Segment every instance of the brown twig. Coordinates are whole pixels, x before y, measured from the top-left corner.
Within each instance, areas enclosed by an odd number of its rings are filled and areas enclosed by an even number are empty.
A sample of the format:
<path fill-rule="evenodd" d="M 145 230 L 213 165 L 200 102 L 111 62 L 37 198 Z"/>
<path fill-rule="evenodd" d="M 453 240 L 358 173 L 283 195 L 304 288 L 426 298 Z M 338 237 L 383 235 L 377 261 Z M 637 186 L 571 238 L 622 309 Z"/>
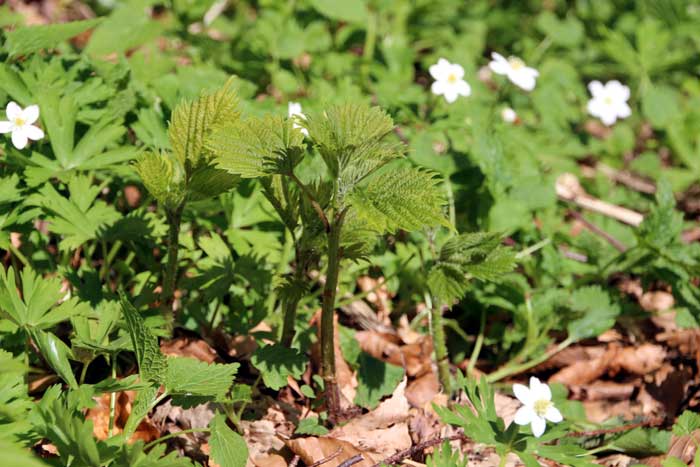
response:
<path fill-rule="evenodd" d="M 343 450 L 342 447 L 338 447 L 336 451 L 333 453 L 315 462 L 308 467 L 317 467 L 328 462 L 332 460 L 341 454 Z"/>
<path fill-rule="evenodd" d="M 656 187 L 654 183 L 643 178 L 627 170 L 619 170 L 599 162 L 592 166 L 582 166 L 582 174 L 587 177 L 594 177 L 599 172 L 615 182 L 623 185 L 633 190 L 647 194 L 654 194 L 656 191 Z"/>
<path fill-rule="evenodd" d="M 609 243 L 616 249 L 621 252 L 628 250 L 626 246 L 614 237 L 597 226 L 584 218 L 583 215 L 578 212 L 573 210 L 569 210 L 568 213 L 582 223 L 587 229 L 601 237 Z"/>
<path fill-rule="evenodd" d="M 641 427 L 647 427 L 660 425 L 664 420 L 661 418 L 652 418 L 641 422 L 635 423 L 612 428 L 578 432 L 571 432 L 566 434 L 567 437 L 583 437 L 598 436 L 608 434 L 612 434 L 627 431 Z"/>
<path fill-rule="evenodd" d="M 297 467 L 298 464 L 300 460 L 300 456 L 299 455 L 295 455 L 292 459 L 288 465 L 288 467 Z"/>
<path fill-rule="evenodd" d="M 363 461 L 364 459 L 362 455 L 358 454 L 344 461 L 340 464 L 339 463 L 338 467 L 349 467 L 353 465 Z"/>
<path fill-rule="evenodd" d="M 435 438 L 415 445 L 403 451 L 401 451 L 387 458 L 380 462 L 373 465 L 372 467 L 379 467 L 382 465 L 390 465 L 398 463 L 404 459 L 412 456 L 418 452 L 422 451 L 427 448 L 440 444 L 445 441 L 452 441 L 459 440 L 464 441 L 468 439 L 463 433 L 442 438 Z"/>

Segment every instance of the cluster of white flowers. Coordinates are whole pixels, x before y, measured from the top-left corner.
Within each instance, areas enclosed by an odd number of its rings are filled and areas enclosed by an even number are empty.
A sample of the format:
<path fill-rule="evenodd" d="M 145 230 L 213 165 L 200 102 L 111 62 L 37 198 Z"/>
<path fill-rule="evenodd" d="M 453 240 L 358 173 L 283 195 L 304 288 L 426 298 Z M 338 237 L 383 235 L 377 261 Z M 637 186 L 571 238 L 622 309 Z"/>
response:
<path fill-rule="evenodd" d="M 546 428 L 546 422 L 558 423 L 562 421 L 563 417 L 561 413 L 553 404 L 551 390 L 547 384 L 543 383 L 536 377 L 531 377 L 529 387 L 521 384 L 513 384 L 513 390 L 514 394 L 519 401 L 523 404 L 517 411 L 514 417 L 514 423 L 521 425 L 530 425 L 534 436 L 539 438 L 543 434 Z"/>
<path fill-rule="evenodd" d="M 288 102 L 288 118 L 296 120 L 302 119 L 305 120 L 306 118 L 305 114 L 302 111 L 302 107 L 300 103 L 294 102 Z M 308 130 L 295 121 L 293 124 L 293 128 L 300 128 L 302 133 L 306 136 L 308 136 Z"/>
<path fill-rule="evenodd" d="M 16 102 L 10 102 L 6 108 L 6 113 L 7 121 L 0 121 L 0 133 L 10 133 L 12 143 L 18 149 L 24 149 L 27 145 L 29 140 L 38 140 L 44 138 L 44 133 L 39 127 L 32 125 L 39 119 L 39 107 L 36 105 L 31 105 L 23 109 Z"/>
<path fill-rule="evenodd" d="M 631 110 L 627 102 L 630 96 L 630 89 L 614 79 L 604 85 L 598 81 L 594 81 L 589 84 L 588 88 L 592 96 L 587 106 L 588 112 L 593 116 L 601 119 L 604 124 L 609 126 L 615 123 L 617 119 L 628 118 L 631 114 Z M 430 66 L 429 71 L 434 81 L 431 86 L 432 93 L 436 95 L 442 95 L 448 103 L 453 103 L 461 96 L 468 97 L 471 93 L 471 87 L 464 79 L 464 70 L 461 65 L 449 62 L 446 58 L 440 58 L 435 65 Z M 526 65 L 520 57 L 512 56 L 506 59 L 503 55 L 493 52 L 491 61 L 488 66 L 493 73 L 506 76 L 513 84 L 526 91 L 532 91 L 535 87 L 539 72 L 535 69 Z M 515 123 L 518 119 L 517 115 L 513 109 L 507 107 L 502 110 L 501 117 L 506 123 Z"/>

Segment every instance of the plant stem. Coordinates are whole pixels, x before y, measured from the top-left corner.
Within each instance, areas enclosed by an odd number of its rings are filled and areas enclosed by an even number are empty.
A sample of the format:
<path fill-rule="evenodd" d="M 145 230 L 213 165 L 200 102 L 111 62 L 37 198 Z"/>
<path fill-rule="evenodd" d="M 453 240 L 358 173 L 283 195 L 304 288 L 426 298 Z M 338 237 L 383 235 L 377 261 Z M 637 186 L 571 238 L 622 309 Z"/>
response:
<path fill-rule="evenodd" d="M 10 241 L 8 247 L 10 252 L 26 267 L 30 267 L 31 266 L 29 261 L 23 253 L 16 247 Z"/>
<path fill-rule="evenodd" d="M 484 339 L 485 323 L 486 319 L 485 318 L 486 313 L 485 309 L 482 309 L 480 317 L 480 324 L 479 333 L 472 352 L 467 369 L 467 376 L 471 375 L 474 372 L 479 355 L 482 348 Z"/>
<path fill-rule="evenodd" d="M 556 347 L 537 358 L 518 365 L 509 365 L 507 364 L 491 374 L 487 375 L 487 382 L 493 383 L 512 375 L 520 373 L 536 366 L 560 352 L 569 346 L 575 341 L 569 337 L 556 346 Z"/>
<path fill-rule="evenodd" d="M 289 176 L 297 185 L 299 187 L 310 202 L 322 221 L 326 230 L 326 232 L 330 232 L 330 224 L 326 215 L 322 208 L 309 189 L 294 173 L 290 173 Z"/>
<path fill-rule="evenodd" d="M 177 269 L 180 227 L 182 219 L 182 214 L 184 207 L 184 202 L 174 209 L 166 211 L 169 229 L 167 243 L 167 260 L 163 274 L 163 282 L 161 300 L 164 305 L 168 305 L 174 293 L 177 281 Z"/>
<path fill-rule="evenodd" d="M 81 371 L 79 382 L 80 385 L 84 384 L 84 381 L 86 376 L 87 370 L 91 361 L 87 361 L 89 362 L 84 362 L 83 367 Z"/>
<path fill-rule="evenodd" d="M 507 452 L 500 456 L 499 467 L 505 467 L 506 465 L 507 459 L 509 452 Z"/>
<path fill-rule="evenodd" d="M 143 449 L 147 450 L 163 441 L 173 438 L 177 437 L 184 434 L 202 432 L 208 432 L 211 430 L 208 428 L 190 428 L 192 429 L 187 429 L 176 432 L 170 433 L 159 438 L 145 445 Z"/>
<path fill-rule="evenodd" d="M 334 344 L 334 316 L 336 293 L 339 276 L 339 268 L 342 252 L 340 246 L 340 238 L 345 212 L 344 209 L 336 216 L 328 234 L 328 249 L 327 256 L 328 260 L 326 276 L 326 281 L 323 292 L 320 339 L 321 345 L 322 369 L 322 376 L 324 381 L 330 418 L 333 419 L 340 409 L 339 390 L 337 385 Z"/>
<path fill-rule="evenodd" d="M 430 295 L 426 293 L 425 295 L 426 303 L 430 311 L 431 330 L 436 361 L 438 369 L 438 376 L 444 392 L 451 397 L 452 391 L 450 365 L 446 343 L 442 312 L 441 306 L 435 306 Z"/>
<path fill-rule="evenodd" d="M 110 438 L 113 434 L 114 424 L 115 420 L 116 404 L 116 392 L 111 392 L 110 397 L 110 410 L 109 415 L 108 434 Z M 116 369 L 117 359 L 117 355 L 112 355 L 110 363 L 111 363 L 111 377 L 116 380 L 117 373 Z"/>

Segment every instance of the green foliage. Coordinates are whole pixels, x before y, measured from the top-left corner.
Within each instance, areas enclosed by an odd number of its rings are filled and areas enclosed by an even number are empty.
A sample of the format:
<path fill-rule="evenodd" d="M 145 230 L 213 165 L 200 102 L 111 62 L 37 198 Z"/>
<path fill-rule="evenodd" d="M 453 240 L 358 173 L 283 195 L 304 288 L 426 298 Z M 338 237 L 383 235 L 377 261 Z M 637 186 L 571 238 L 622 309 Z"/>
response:
<path fill-rule="evenodd" d="M 307 363 L 307 359 L 295 349 L 286 347 L 278 344 L 267 345 L 257 349 L 251 358 L 251 362 L 262 375 L 264 383 L 267 387 L 277 390 L 287 385 L 287 378 L 290 376 L 295 379 L 300 377 L 304 371 Z"/>
<path fill-rule="evenodd" d="M 467 233 L 452 238 L 445 243 L 440 251 L 439 257 L 431 268 L 428 277 L 428 284 L 432 294 L 446 302 L 450 302 L 463 296 L 467 292 L 469 280 L 473 278 L 484 281 L 498 280 L 502 275 L 511 271 L 515 265 L 515 254 L 509 249 L 501 246 L 501 235 L 497 233 Z"/>
<path fill-rule="evenodd" d="M 241 436 L 229 428 L 226 424 L 226 417 L 220 414 L 214 417 L 210 423 L 211 435 L 209 442 L 213 460 L 222 467 L 242 467 L 246 465 L 248 454 L 248 449 L 244 440 Z"/>
<path fill-rule="evenodd" d="M 101 18 L 89 19 L 91 20 L 75 21 L 66 23 L 35 26 L 21 27 L 7 33 L 4 48 L 10 56 L 15 57 L 32 53 L 42 49 L 54 47 L 58 44 L 82 33 L 96 26 L 101 22 Z"/>
<path fill-rule="evenodd" d="M 168 358 L 167 363 L 167 369 L 164 380 L 166 391 L 171 394 L 175 395 L 212 397 L 214 400 L 223 401 L 229 391 L 239 367 L 239 363 L 229 364 L 210 364 L 191 358 Z"/>
<path fill-rule="evenodd" d="M 141 378 L 145 381 L 159 384 L 165 379 L 167 368 L 167 360 L 160 350 L 157 337 L 153 335 L 136 309 L 129 301 L 123 293 L 120 299 L 123 314 L 127 323 L 127 327 L 131 338 L 132 347 L 135 352 Z"/>
<path fill-rule="evenodd" d="M 678 436 L 691 435 L 696 431 L 700 429 L 700 415 L 694 412 L 688 411 L 690 410 L 685 410 L 678 418 L 673 426 L 673 433 Z"/>
<path fill-rule="evenodd" d="M 370 409 L 375 408 L 384 396 L 390 396 L 404 377 L 404 369 L 400 367 L 378 360 L 363 352 L 359 355 L 358 364 L 359 368 L 358 373 L 358 387 L 354 402 L 360 406 Z"/>
<path fill-rule="evenodd" d="M 577 318 L 570 321 L 567 327 L 570 338 L 578 340 L 599 335 L 612 327 L 615 323 L 616 318 L 620 313 L 619 307 L 615 304 L 611 303 L 609 294 L 598 286 L 591 286 L 578 289 L 571 295 L 570 305 L 572 310 L 576 313 Z"/>
<path fill-rule="evenodd" d="M 429 455 L 426 461 L 426 465 L 429 467 L 466 467 L 469 460 L 467 457 L 462 457 L 461 453 L 457 451 L 453 451 L 449 443 L 444 441 L 433 453 Z"/>

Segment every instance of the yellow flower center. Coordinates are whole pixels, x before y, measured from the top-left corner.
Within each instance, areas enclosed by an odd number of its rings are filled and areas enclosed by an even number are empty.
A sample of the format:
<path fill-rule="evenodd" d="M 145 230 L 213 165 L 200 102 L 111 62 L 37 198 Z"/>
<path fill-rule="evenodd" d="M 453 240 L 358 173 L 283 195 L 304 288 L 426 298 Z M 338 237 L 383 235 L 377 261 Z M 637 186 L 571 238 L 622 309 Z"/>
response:
<path fill-rule="evenodd" d="M 603 99 L 603 101 L 604 103 L 609 106 L 612 105 L 613 101 L 611 97 L 607 96 Z"/>
<path fill-rule="evenodd" d="M 455 74 L 452 74 L 452 73 L 448 75 L 447 80 L 450 84 L 454 84 L 456 83 L 458 79 Z"/>
<path fill-rule="evenodd" d="M 16 127 L 21 127 L 26 124 L 25 120 L 19 117 L 17 117 L 16 119 L 15 117 L 14 123 Z"/>
<path fill-rule="evenodd" d="M 524 67 L 525 67 L 525 63 L 519 58 L 513 56 L 508 59 L 508 62 L 510 66 L 513 70 L 518 70 Z"/>
<path fill-rule="evenodd" d="M 536 414 L 541 417 L 544 417 L 548 409 L 553 405 L 551 401 L 543 399 L 541 399 L 534 402 L 533 408 Z"/>

